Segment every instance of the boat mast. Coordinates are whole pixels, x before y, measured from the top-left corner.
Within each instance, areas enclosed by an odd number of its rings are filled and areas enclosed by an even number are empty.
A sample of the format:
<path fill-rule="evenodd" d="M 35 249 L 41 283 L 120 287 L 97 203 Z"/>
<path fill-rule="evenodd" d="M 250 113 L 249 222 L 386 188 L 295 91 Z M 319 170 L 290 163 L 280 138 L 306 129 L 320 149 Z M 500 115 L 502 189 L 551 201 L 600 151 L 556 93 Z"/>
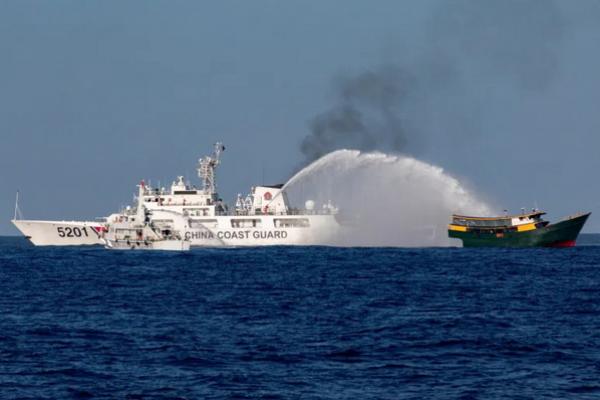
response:
<path fill-rule="evenodd" d="M 198 173 L 198 177 L 202 180 L 204 194 L 212 194 L 216 193 L 216 179 L 215 172 L 216 168 L 220 163 L 220 155 L 226 149 L 220 141 L 214 144 L 214 151 L 212 156 L 205 156 L 199 160 L 199 164 L 197 169 Z"/>
<path fill-rule="evenodd" d="M 18 205 L 19 201 L 19 191 L 16 192 L 16 197 L 14 215 L 14 220 L 22 219 L 22 214 L 20 210 Z"/>

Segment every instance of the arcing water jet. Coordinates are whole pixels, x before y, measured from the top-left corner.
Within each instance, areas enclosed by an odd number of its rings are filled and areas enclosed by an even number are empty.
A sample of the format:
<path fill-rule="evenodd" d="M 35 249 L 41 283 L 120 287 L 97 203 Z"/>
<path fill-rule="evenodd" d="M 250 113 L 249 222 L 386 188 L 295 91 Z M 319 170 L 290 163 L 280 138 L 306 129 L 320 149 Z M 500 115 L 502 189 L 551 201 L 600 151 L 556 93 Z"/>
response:
<path fill-rule="evenodd" d="M 355 150 L 338 150 L 323 156 L 294 175 L 285 186 L 288 196 L 297 204 L 310 199 L 319 204 L 330 202 L 340 208 L 340 219 L 344 225 L 342 231 L 333 241 L 333 245 L 354 246 L 437 246 L 460 245 L 447 237 L 447 225 L 452 213 L 483 215 L 491 213 L 490 207 L 471 193 L 455 178 L 444 172 L 442 168 L 405 156 L 373 152 L 365 153 Z"/>

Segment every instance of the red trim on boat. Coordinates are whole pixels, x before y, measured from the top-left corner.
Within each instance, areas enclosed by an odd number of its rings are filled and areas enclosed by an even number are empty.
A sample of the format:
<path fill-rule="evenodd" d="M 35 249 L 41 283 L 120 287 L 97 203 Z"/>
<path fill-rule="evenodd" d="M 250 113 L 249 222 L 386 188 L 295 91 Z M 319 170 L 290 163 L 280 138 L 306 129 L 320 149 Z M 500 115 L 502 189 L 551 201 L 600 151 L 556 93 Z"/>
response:
<path fill-rule="evenodd" d="M 550 247 L 558 248 L 562 248 L 573 247 L 576 245 L 576 241 L 574 240 L 568 240 L 566 241 L 556 242 L 550 245 Z"/>

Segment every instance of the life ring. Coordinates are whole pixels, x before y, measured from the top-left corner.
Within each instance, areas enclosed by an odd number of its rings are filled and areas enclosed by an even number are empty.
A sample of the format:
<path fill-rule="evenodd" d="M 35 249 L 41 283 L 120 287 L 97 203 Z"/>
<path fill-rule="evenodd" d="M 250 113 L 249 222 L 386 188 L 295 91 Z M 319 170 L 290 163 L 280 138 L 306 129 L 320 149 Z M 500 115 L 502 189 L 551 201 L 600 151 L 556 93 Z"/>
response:
<path fill-rule="evenodd" d="M 263 196 L 265 200 L 270 201 L 272 198 L 272 194 L 269 192 L 265 192 Z"/>

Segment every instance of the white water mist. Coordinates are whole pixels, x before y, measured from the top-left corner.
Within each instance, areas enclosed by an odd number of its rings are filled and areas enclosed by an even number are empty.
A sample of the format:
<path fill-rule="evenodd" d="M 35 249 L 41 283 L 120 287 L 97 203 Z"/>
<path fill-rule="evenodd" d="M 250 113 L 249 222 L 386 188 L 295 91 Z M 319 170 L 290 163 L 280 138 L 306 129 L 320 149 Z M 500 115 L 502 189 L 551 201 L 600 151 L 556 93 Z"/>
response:
<path fill-rule="evenodd" d="M 344 223 L 342 230 L 333 240 L 331 244 L 349 246 L 438 246 L 459 245 L 459 241 L 447 239 L 447 227 L 452 213 L 459 213 L 479 215 L 490 213 L 490 207 L 471 193 L 456 179 L 445 173 L 442 168 L 405 156 L 390 155 L 378 152 L 363 153 L 356 150 L 338 150 L 326 155 L 304 168 L 289 180 L 285 187 L 291 202 L 299 205 L 310 199 L 321 205 L 330 201 L 340 209 L 340 218 Z"/>

